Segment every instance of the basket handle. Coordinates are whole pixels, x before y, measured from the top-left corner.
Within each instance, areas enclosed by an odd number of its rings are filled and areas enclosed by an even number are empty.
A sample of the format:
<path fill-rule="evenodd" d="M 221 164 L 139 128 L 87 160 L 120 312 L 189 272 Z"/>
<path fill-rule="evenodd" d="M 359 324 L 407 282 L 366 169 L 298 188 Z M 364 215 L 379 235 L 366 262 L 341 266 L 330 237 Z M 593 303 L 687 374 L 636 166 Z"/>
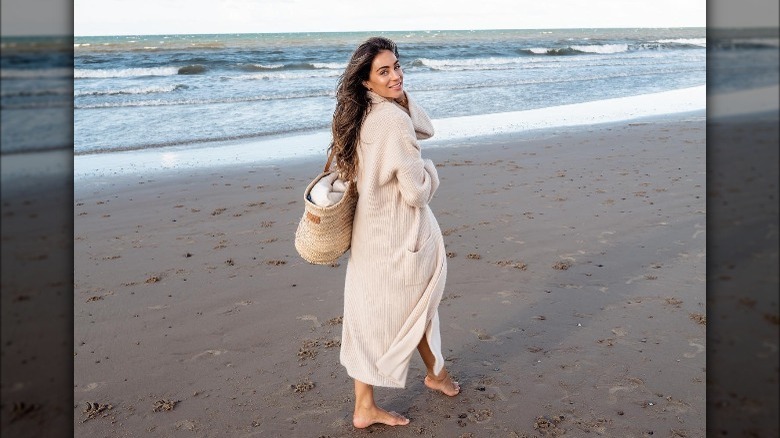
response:
<path fill-rule="evenodd" d="M 331 151 L 329 155 L 328 159 L 324 168 L 323 173 L 327 173 L 328 172 L 333 159 L 335 156 L 335 148 L 331 148 Z M 351 190 L 356 193 L 356 184 L 349 184 L 349 186 L 348 190 Z"/>
<path fill-rule="evenodd" d="M 324 168 L 323 172 L 326 173 L 328 172 L 333 159 L 335 155 L 335 147 L 331 147 L 331 151 L 329 155 L 328 159 Z"/>

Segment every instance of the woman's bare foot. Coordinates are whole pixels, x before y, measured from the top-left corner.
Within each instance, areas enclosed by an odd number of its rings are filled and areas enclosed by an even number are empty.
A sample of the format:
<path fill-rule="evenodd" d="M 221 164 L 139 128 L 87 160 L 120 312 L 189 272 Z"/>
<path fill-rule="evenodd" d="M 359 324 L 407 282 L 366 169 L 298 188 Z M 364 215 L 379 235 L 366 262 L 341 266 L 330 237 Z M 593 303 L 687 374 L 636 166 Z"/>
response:
<path fill-rule="evenodd" d="M 364 428 L 377 423 L 393 426 L 408 424 L 410 420 L 393 411 L 389 412 L 375 406 L 371 408 L 356 408 L 353 417 L 353 425 L 357 428 Z"/>
<path fill-rule="evenodd" d="M 439 376 L 436 376 L 429 374 L 425 376 L 424 383 L 428 388 L 439 391 L 450 397 L 457 395 L 459 393 L 460 389 L 458 382 L 452 380 L 446 370 L 442 370 Z"/>

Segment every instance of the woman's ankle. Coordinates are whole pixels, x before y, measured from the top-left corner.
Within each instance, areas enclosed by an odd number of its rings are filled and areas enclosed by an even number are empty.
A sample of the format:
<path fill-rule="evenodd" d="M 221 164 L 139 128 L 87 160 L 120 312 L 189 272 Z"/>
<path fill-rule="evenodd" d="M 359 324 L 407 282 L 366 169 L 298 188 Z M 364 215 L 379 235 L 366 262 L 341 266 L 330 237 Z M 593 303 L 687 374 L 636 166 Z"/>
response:
<path fill-rule="evenodd" d="M 434 370 L 428 370 L 427 373 L 426 378 L 427 378 L 436 382 L 441 382 L 448 377 L 447 369 L 443 368 L 442 369 L 437 376 L 433 371 Z"/>

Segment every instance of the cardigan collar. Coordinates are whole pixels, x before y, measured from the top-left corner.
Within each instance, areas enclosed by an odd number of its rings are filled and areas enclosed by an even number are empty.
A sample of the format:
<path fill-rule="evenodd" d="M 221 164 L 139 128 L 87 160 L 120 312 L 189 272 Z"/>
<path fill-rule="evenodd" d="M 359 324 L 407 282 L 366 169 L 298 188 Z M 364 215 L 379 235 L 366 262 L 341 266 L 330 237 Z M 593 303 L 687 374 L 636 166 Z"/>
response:
<path fill-rule="evenodd" d="M 434 129 L 431 120 L 425 111 L 415 102 L 405 90 L 404 93 L 408 103 L 408 109 L 394 100 L 383 97 L 372 91 L 367 91 L 368 96 L 373 104 L 388 103 L 395 105 L 409 115 L 412 121 L 417 139 L 421 140 L 431 138 L 434 133 Z"/>

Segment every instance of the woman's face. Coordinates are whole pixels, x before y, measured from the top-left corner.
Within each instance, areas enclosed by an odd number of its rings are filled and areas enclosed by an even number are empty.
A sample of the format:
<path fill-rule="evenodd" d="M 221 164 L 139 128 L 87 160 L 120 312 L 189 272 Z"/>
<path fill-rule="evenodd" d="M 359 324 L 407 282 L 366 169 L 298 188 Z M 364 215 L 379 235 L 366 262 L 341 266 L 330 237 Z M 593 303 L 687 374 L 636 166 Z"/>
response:
<path fill-rule="evenodd" d="M 369 79 L 364 82 L 364 86 L 383 97 L 390 99 L 397 99 L 403 97 L 403 72 L 399 63 L 394 53 L 389 50 L 383 50 L 376 55 L 372 61 Z"/>

